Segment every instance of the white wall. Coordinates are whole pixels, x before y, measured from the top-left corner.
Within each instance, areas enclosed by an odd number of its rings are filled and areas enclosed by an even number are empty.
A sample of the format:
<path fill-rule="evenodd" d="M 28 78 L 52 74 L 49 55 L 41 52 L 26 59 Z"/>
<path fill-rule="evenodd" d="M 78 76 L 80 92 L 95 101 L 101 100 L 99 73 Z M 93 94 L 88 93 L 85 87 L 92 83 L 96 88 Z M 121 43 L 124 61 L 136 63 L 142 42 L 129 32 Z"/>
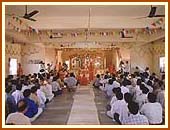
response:
<path fill-rule="evenodd" d="M 55 66 L 56 62 L 56 52 L 55 48 L 45 48 L 45 64 L 47 65 L 49 62 L 50 64 L 53 63 L 53 68 Z"/>
<path fill-rule="evenodd" d="M 52 61 L 54 66 L 55 64 L 56 53 L 54 48 L 48 48 L 32 45 L 25 45 L 27 46 L 22 46 L 23 51 L 29 53 L 26 55 L 22 56 L 22 60 L 23 66 L 24 74 L 34 73 L 38 73 L 40 69 L 40 65 L 38 64 L 36 64 L 30 63 L 30 60 L 34 60 L 32 61 L 39 60 L 45 62 L 45 65 L 47 65 L 47 63 L 52 63 Z"/>
<path fill-rule="evenodd" d="M 20 56 L 21 50 L 21 45 L 17 44 L 11 44 L 8 42 L 6 42 L 5 45 L 5 76 L 9 75 L 9 58 L 13 58 L 17 59 L 17 62 L 20 63 L 21 63 L 21 54 Z"/>

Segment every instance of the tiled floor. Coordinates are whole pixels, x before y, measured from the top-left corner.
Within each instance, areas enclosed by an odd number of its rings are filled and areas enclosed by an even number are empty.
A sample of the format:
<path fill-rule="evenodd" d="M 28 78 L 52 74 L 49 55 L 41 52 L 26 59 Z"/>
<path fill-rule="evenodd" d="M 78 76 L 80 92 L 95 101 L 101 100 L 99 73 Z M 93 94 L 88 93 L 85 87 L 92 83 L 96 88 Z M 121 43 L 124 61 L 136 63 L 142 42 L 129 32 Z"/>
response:
<path fill-rule="evenodd" d="M 98 117 L 101 125 L 116 125 L 117 123 L 112 121 L 112 119 L 108 118 L 106 115 L 106 106 L 109 102 L 108 103 L 108 98 L 107 100 L 103 92 L 98 89 L 94 88 L 93 90 L 95 95 L 95 99 L 94 99 L 97 109 L 98 113 Z"/>
<path fill-rule="evenodd" d="M 85 87 L 81 87 L 80 91 L 74 92 L 76 93 L 64 91 L 63 95 L 58 96 L 53 99 L 50 103 L 48 103 L 44 111 L 40 117 L 35 121 L 31 124 L 36 125 L 57 125 L 76 124 L 93 124 L 98 125 L 96 124 L 107 125 L 114 125 L 113 121 L 105 115 L 105 107 L 107 103 L 107 101 L 103 93 L 100 91 L 96 89 L 91 88 L 88 86 L 83 86 Z M 74 101 L 74 106 L 73 104 Z"/>
<path fill-rule="evenodd" d="M 63 125 L 67 124 L 67 123 L 70 113 L 72 107 L 73 99 L 73 93 L 72 93 L 65 91 L 64 92 L 62 95 L 54 97 L 52 101 L 49 103 L 47 105 L 44 111 L 37 120 L 32 123 L 32 124 L 37 125 Z"/>

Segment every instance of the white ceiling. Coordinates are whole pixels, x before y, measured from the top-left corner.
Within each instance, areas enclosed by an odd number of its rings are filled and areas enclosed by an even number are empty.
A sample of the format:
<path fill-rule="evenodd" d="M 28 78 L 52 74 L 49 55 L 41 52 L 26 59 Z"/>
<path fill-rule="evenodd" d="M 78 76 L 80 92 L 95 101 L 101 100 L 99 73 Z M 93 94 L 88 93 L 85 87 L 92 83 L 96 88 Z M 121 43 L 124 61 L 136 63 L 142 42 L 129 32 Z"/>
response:
<path fill-rule="evenodd" d="M 150 18 L 136 19 L 137 17 L 141 17 L 146 16 L 149 14 L 150 10 L 150 5 L 104 5 L 106 6 L 98 5 L 97 6 L 91 5 L 59 5 L 29 5 L 28 8 L 28 13 L 34 10 L 38 10 L 39 12 L 38 14 L 33 17 L 34 18 L 38 20 L 35 22 L 29 22 L 33 27 L 41 29 L 46 29 L 67 28 L 85 28 L 88 26 L 88 22 L 89 8 L 91 8 L 91 17 L 90 24 L 91 28 L 142 28 L 148 26 L 158 18 Z M 23 5 L 6 5 L 5 10 L 7 15 L 8 14 L 14 14 L 20 16 L 24 15 L 25 11 L 25 6 Z M 162 5 L 153 5 L 157 7 L 157 11 L 156 14 L 165 14 L 165 7 Z"/>

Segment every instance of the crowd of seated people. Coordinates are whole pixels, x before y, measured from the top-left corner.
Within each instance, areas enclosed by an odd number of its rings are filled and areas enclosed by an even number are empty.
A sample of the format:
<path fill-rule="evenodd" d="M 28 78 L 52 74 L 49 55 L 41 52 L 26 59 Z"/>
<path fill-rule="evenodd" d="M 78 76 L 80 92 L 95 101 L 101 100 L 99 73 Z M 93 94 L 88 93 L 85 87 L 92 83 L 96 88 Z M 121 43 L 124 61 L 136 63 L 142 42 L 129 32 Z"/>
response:
<path fill-rule="evenodd" d="M 10 124 L 19 125 L 27 124 L 29 125 L 39 117 L 43 111 L 46 106 L 46 104 L 50 102 L 55 97 L 58 95 L 62 95 L 64 89 L 71 91 L 76 89 L 77 81 L 73 73 L 67 73 L 67 77 L 63 79 L 60 78 L 59 73 L 54 72 L 56 71 L 52 71 L 48 73 L 39 74 L 41 73 L 36 74 L 36 73 L 32 74 L 19 76 L 17 77 L 11 76 L 11 75 L 6 78 L 5 85 L 5 89 L 6 93 L 5 98 L 5 105 L 6 109 L 5 113 L 6 119 L 6 124 Z"/>
<path fill-rule="evenodd" d="M 111 74 L 107 72 L 104 74 L 100 74 L 102 75 L 97 74 L 93 84 L 94 88 L 96 88 L 103 92 L 107 98 L 108 104 L 106 107 L 106 114 L 108 118 L 112 118 L 113 122 L 117 122 L 118 124 L 127 125 L 131 124 L 134 125 L 157 125 L 162 124 L 164 123 L 165 107 L 165 78 L 164 74 L 160 79 L 155 73 L 150 74 L 148 66 L 143 72 L 139 71 L 138 67 L 136 67 L 136 71 L 133 73 L 119 71 L 115 74 Z"/>

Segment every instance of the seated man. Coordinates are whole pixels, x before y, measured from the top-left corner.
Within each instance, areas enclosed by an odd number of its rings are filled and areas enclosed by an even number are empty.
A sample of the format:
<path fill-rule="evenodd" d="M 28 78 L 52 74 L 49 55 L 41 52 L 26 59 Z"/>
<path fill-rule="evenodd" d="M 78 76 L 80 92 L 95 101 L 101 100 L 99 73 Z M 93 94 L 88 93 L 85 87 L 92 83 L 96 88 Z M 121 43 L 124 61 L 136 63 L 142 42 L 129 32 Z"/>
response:
<path fill-rule="evenodd" d="M 113 121 L 116 121 L 114 119 L 114 115 L 115 113 L 119 114 L 119 120 L 121 121 L 128 116 L 128 110 L 127 105 L 124 99 L 123 100 L 123 95 L 120 91 L 119 93 L 116 93 L 116 95 L 117 101 L 116 101 L 112 104 L 111 109 L 110 111 L 107 111 L 107 115 L 112 118 L 113 118 Z"/>
<path fill-rule="evenodd" d="M 29 97 L 31 94 L 31 90 L 30 89 L 26 89 L 23 94 L 24 96 L 24 98 L 28 105 L 28 107 L 25 113 L 23 114 L 30 118 L 30 120 L 31 122 L 35 120 L 42 112 L 42 108 L 38 108 L 38 107 L 33 100 L 29 99 Z"/>
<path fill-rule="evenodd" d="M 35 86 L 31 87 L 31 95 L 28 97 L 32 100 L 33 100 L 38 107 L 40 106 L 40 101 L 37 95 L 37 88 L 38 87 Z"/>
<path fill-rule="evenodd" d="M 149 93 L 148 96 L 148 100 L 149 102 L 143 105 L 140 111 L 141 113 L 141 114 L 145 115 L 148 119 L 149 120 L 149 124 L 154 124 L 154 125 L 163 123 L 162 122 L 162 107 L 160 103 L 156 102 L 156 95 L 152 94 L 154 93 Z"/>
<path fill-rule="evenodd" d="M 62 93 L 62 89 L 57 81 L 58 77 L 56 75 L 55 78 L 54 76 L 51 84 L 52 86 L 52 91 L 54 95 L 54 97 L 57 95 L 61 95 Z"/>
<path fill-rule="evenodd" d="M 49 102 L 48 98 L 47 100 L 45 94 L 40 88 L 40 85 L 38 84 L 36 85 L 37 89 L 37 95 L 39 99 L 40 103 L 39 107 L 44 108 L 45 108 L 45 104 Z"/>
<path fill-rule="evenodd" d="M 146 85 L 142 84 L 140 86 L 140 90 L 143 92 L 141 94 L 137 95 L 135 102 L 137 102 L 139 105 L 139 109 L 141 109 L 142 105 L 148 102 L 147 99 L 147 95 L 149 91 L 150 90 L 146 87 L 144 86 Z"/>
<path fill-rule="evenodd" d="M 16 89 L 12 94 L 13 98 L 14 97 L 16 104 L 17 104 L 19 100 L 23 99 L 23 95 L 21 91 L 22 89 L 22 84 L 17 84 Z"/>
<path fill-rule="evenodd" d="M 144 115 L 139 114 L 138 110 L 139 112 L 139 105 L 138 104 L 134 102 L 130 102 L 128 105 L 128 107 L 130 114 L 129 116 L 125 118 L 121 121 L 118 120 L 118 118 L 116 119 L 115 120 L 120 123 L 124 125 L 149 125 L 148 120 Z"/>
<path fill-rule="evenodd" d="M 10 93 L 12 89 L 12 86 L 7 86 L 5 89 L 6 95 L 6 99 L 5 103 L 7 104 L 5 104 L 6 110 L 5 109 L 6 118 L 8 114 L 16 112 L 17 108 L 17 106 L 14 98 Z"/>
<path fill-rule="evenodd" d="M 46 98 L 50 101 L 53 99 L 54 95 L 52 92 L 52 87 L 47 81 L 43 80 L 41 81 L 42 83 L 41 84 L 41 88 L 39 89 L 43 90 L 41 91 L 45 93 Z"/>
<path fill-rule="evenodd" d="M 73 73 L 70 73 L 70 76 L 64 80 L 64 84 L 65 82 L 68 89 L 68 91 L 75 91 L 77 83 L 77 81 Z"/>
<path fill-rule="evenodd" d="M 96 78 L 93 84 L 93 85 L 95 88 L 99 88 L 102 84 L 100 82 L 101 79 L 99 73 L 98 75 L 97 73 Z"/>
<path fill-rule="evenodd" d="M 24 115 L 27 110 L 28 105 L 26 101 L 27 100 L 20 100 L 17 105 L 17 109 L 18 111 L 14 113 L 9 114 L 6 121 L 6 124 L 23 125 L 31 125 L 30 119 L 26 116 Z"/>

